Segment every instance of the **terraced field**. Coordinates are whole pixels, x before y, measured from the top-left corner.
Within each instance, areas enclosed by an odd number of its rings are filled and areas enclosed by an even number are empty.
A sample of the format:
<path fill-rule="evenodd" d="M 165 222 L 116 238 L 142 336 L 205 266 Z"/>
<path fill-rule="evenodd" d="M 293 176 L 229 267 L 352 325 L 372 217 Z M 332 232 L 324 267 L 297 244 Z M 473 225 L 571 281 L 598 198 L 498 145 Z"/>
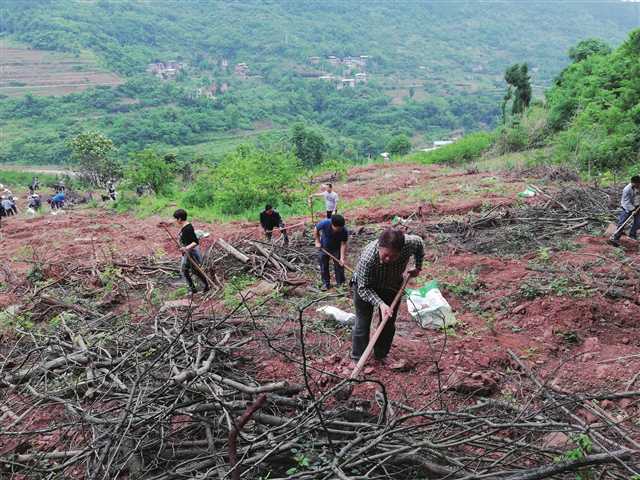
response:
<path fill-rule="evenodd" d="M 77 92 L 98 85 L 118 85 L 123 81 L 116 75 L 100 68 L 92 57 L 87 54 L 76 55 L 30 49 L 6 40 L 0 40 L 0 94 L 12 97 L 21 96 L 30 93 L 34 95 L 62 95 Z"/>

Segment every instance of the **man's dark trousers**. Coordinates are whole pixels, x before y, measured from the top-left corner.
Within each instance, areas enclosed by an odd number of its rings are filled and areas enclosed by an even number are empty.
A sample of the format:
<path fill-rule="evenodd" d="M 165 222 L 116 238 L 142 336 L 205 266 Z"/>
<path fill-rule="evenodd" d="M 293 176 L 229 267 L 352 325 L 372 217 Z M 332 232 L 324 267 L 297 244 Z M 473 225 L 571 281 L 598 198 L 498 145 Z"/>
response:
<path fill-rule="evenodd" d="M 322 280 L 324 286 L 329 287 L 330 285 L 330 273 L 329 269 L 330 257 L 320 249 L 318 256 Z M 343 285 L 345 282 L 345 271 L 344 267 L 340 265 L 340 263 L 333 260 L 336 280 L 336 285 Z M 327 249 L 328 252 L 336 258 L 340 257 L 339 251 L 332 251 Z"/>
<path fill-rule="evenodd" d="M 357 294 L 357 287 L 354 286 L 354 291 L 353 296 L 355 308 L 356 320 L 354 328 L 352 332 L 352 349 L 351 358 L 358 360 L 364 352 L 369 342 L 372 318 L 375 312 L 380 310 L 364 300 Z M 390 350 L 395 333 L 395 322 L 400 302 L 398 302 L 392 316 L 387 322 L 374 347 L 374 358 L 379 359 L 386 357 Z M 389 306 L 393 303 L 397 290 L 388 290 L 383 293 L 377 292 L 382 300 Z"/>
<path fill-rule="evenodd" d="M 632 225 L 629 234 L 631 238 L 637 238 L 637 232 L 640 227 L 640 214 L 636 214 L 632 222 Z M 633 211 L 629 211 L 622 209 L 619 216 L 618 223 L 618 228 L 632 215 Z M 617 242 L 623 234 L 623 229 L 611 238 Z"/>

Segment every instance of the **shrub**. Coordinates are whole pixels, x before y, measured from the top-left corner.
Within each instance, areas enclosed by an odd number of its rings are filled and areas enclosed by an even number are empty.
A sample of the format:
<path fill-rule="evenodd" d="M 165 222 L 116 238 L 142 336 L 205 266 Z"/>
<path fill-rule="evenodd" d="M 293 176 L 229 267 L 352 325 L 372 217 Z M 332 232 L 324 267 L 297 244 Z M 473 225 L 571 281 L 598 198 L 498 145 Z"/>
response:
<path fill-rule="evenodd" d="M 259 150 L 252 146 L 244 145 L 224 157 L 222 161 L 207 174 L 199 178 L 185 196 L 184 201 L 187 206 L 208 207 L 213 206 L 223 214 L 232 215 L 270 203 L 276 205 L 280 202 L 290 203 L 300 196 L 296 189 L 301 171 L 301 164 L 292 152 L 283 152 Z"/>
<path fill-rule="evenodd" d="M 478 132 L 466 136 L 454 143 L 429 152 L 423 152 L 415 155 L 415 159 L 420 162 L 430 164 L 436 163 L 453 164 L 464 163 L 479 157 L 487 150 L 491 147 L 494 139 L 494 134 L 487 132 Z"/>
<path fill-rule="evenodd" d="M 162 158 L 155 151 L 147 149 L 131 155 L 130 160 L 125 175 L 126 182 L 131 188 L 135 188 L 139 186 L 145 186 L 151 189 L 157 195 L 161 195 L 170 193 L 174 182 L 174 177 L 173 166 L 167 161 L 168 157 Z"/>

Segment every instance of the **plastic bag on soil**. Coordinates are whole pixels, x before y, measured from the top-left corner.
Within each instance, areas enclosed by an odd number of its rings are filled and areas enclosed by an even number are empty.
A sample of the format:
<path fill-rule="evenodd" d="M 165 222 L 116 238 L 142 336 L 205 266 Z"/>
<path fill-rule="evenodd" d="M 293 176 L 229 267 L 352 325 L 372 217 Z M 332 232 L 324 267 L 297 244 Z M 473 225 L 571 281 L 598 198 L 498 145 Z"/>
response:
<path fill-rule="evenodd" d="M 323 314 L 327 318 L 335 321 L 342 326 L 353 326 L 355 323 L 355 314 L 346 312 L 336 307 L 327 305 L 317 308 L 316 311 Z"/>
<path fill-rule="evenodd" d="M 536 196 L 537 194 L 537 192 L 531 188 L 529 187 L 528 187 L 523 191 L 518 193 L 518 196 L 523 198 L 527 198 Z"/>
<path fill-rule="evenodd" d="M 422 328 L 429 328 L 436 329 L 455 325 L 457 321 L 453 312 L 449 304 L 440 291 L 438 281 L 434 280 L 417 289 L 407 289 L 407 305 L 409 314 L 415 319 Z"/>
<path fill-rule="evenodd" d="M 206 238 L 210 236 L 210 233 L 203 230 L 195 230 L 196 237 L 199 239 Z"/>

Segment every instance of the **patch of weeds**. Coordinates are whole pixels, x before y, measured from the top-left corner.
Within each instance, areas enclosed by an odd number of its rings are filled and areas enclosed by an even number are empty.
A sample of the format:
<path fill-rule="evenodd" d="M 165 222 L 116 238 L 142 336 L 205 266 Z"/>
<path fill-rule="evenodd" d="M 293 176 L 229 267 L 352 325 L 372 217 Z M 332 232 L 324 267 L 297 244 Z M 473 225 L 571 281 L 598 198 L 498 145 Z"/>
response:
<path fill-rule="evenodd" d="M 293 475 L 308 469 L 311 465 L 311 461 L 309 457 L 308 457 L 302 452 L 295 454 L 293 458 L 295 465 L 287 470 L 286 473 L 288 475 Z"/>
<path fill-rule="evenodd" d="M 104 270 L 98 272 L 99 277 L 102 284 L 104 286 L 105 294 L 111 292 L 113 289 L 114 284 L 118 281 L 121 273 L 120 269 L 112 265 L 108 265 Z"/>
<path fill-rule="evenodd" d="M 563 277 L 557 277 L 549 285 L 550 290 L 558 296 L 570 296 L 576 298 L 586 298 L 591 296 L 594 290 L 580 283 L 574 284 L 569 278 Z"/>
<path fill-rule="evenodd" d="M 187 286 L 182 286 L 177 288 L 166 297 L 170 300 L 175 300 L 183 297 L 187 295 L 189 291 Z M 152 303 L 154 303 L 153 300 L 154 300 L 152 297 Z M 154 289 L 154 293 L 156 293 L 155 291 Z"/>
<path fill-rule="evenodd" d="M 443 282 L 443 286 L 449 291 L 455 295 L 459 297 L 463 297 L 472 296 L 476 294 L 482 285 L 479 281 L 476 272 L 468 272 L 462 279 L 459 283 L 453 283 Z"/>
<path fill-rule="evenodd" d="M 538 297 L 546 295 L 546 292 L 544 288 L 540 283 L 540 279 L 535 278 L 533 279 L 528 279 L 520 286 L 519 293 L 521 297 L 528 300 L 532 300 Z"/>
<path fill-rule="evenodd" d="M 580 339 L 577 333 L 578 332 L 576 332 L 572 330 L 567 330 L 569 331 L 565 331 L 557 332 L 556 335 L 562 339 L 565 343 L 570 344 L 576 345 L 580 343 Z"/>
<path fill-rule="evenodd" d="M 551 259 L 551 248 L 549 247 L 541 247 L 538 251 L 536 257 L 536 258 L 539 263 L 546 264 L 550 263 Z"/>
<path fill-rule="evenodd" d="M 250 275 L 239 275 L 233 277 L 226 282 L 223 292 L 223 304 L 228 308 L 232 309 L 237 307 L 241 302 L 237 294 L 256 282 L 256 278 Z"/>
<path fill-rule="evenodd" d="M 27 275 L 27 279 L 33 284 L 40 282 L 45 280 L 44 273 L 40 265 L 37 264 L 32 267 Z"/>
<path fill-rule="evenodd" d="M 578 244 L 567 239 L 562 239 L 557 243 L 556 247 L 558 251 L 575 251 L 581 248 L 582 247 Z"/>
<path fill-rule="evenodd" d="M 491 312 L 485 312 L 481 317 L 484 321 L 485 325 L 489 331 L 493 333 L 494 335 L 496 332 L 496 317 L 495 313 Z"/>
<path fill-rule="evenodd" d="M 581 435 L 571 437 L 576 446 L 576 448 L 569 450 L 559 457 L 554 460 L 558 463 L 570 461 L 578 461 L 582 460 L 593 451 L 593 443 L 589 436 L 585 434 L 579 434 Z M 594 477 L 592 468 L 586 468 L 578 471 L 575 475 L 576 480 L 590 480 Z"/>
<path fill-rule="evenodd" d="M 16 259 L 21 260 L 28 260 L 33 258 L 35 253 L 35 252 L 32 246 L 28 245 L 23 245 L 17 250 L 16 255 Z"/>

